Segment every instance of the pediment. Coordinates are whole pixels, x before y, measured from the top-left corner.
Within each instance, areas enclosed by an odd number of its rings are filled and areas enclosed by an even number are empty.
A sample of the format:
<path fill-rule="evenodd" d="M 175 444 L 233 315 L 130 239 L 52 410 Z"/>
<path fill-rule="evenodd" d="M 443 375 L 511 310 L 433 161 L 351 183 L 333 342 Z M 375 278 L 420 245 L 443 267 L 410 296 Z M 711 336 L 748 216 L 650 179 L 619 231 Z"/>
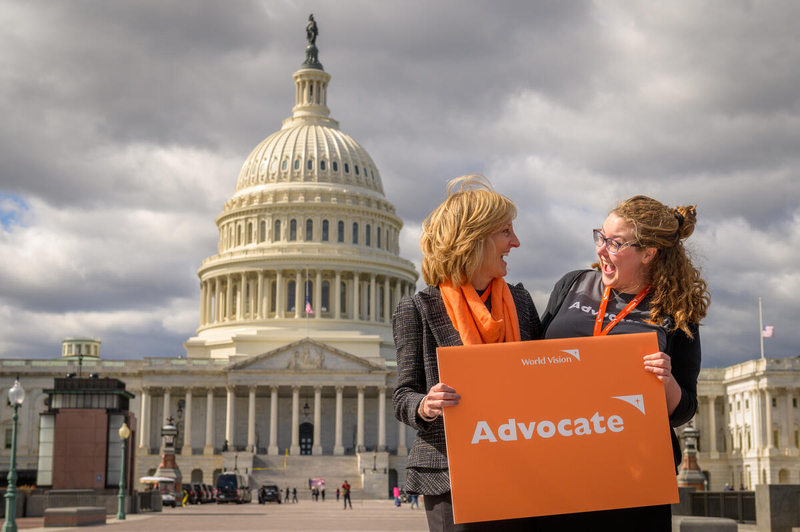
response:
<path fill-rule="evenodd" d="M 386 371 L 385 368 L 356 356 L 323 343 L 307 338 L 301 340 L 261 354 L 230 364 L 225 368 L 229 371 L 241 370 L 303 372 L 361 372 Z"/>

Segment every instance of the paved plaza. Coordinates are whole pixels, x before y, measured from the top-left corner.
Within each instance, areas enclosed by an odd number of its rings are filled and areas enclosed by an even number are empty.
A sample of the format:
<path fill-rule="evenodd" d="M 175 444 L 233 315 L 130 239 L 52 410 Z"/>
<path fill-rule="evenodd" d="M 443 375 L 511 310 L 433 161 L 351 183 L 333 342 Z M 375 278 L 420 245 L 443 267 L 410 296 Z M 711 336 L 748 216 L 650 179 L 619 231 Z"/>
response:
<path fill-rule="evenodd" d="M 335 499 L 324 502 L 315 502 L 304 500 L 296 504 L 274 504 L 260 505 L 253 503 L 244 505 L 218 504 L 197 505 L 184 508 L 164 508 L 163 512 L 129 515 L 125 521 L 118 521 L 110 515 L 106 526 L 91 527 L 91 530 L 114 532 L 189 532 L 222 531 L 226 532 L 253 531 L 371 531 L 416 532 L 428 530 L 424 510 L 412 509 L 406 504 L 397 509 L 391 500 L 354 501 L 352 509 L 343 510 L 341 502 L 337 503 Z M 43 528 L 42 519 L 18 519 L 19 530 L 48 532 L 80 530 L 75 528 Z"/>

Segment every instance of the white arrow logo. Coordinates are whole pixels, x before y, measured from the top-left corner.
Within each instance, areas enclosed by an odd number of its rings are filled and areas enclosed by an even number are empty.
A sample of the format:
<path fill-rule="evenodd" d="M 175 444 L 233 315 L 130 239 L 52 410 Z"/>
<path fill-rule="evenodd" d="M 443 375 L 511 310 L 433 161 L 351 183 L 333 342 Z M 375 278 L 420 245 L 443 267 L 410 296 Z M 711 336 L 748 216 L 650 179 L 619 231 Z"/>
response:
<path fill-rule="evenodd" d="M 642 414 L 645 414 L 645 408 L 643 400 L 643 395 L 629 395 L 625 396 L 612 396 L 612 398 L 618 399 L 626 402 L 632 405 L 642 412 Z"/>
<path fill-rule="evenodd" d="M 572 356 L 578 360 L 579 361 L 580 361 L 580 357 L 579 350 L 577 349 L 572 349 L 570 350 L 562 350 L 562 352 L 566 353 Z"/>

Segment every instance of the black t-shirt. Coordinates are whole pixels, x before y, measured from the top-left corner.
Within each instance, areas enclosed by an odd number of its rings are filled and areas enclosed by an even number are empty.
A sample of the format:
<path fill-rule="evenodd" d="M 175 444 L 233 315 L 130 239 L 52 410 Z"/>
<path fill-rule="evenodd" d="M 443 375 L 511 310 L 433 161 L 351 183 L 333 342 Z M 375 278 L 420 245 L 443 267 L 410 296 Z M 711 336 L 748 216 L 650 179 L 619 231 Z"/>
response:
<path fill-rule="evenodd" d="M 572 286 L 559 310 L 548 327 L 545 335 L 545 339 L 580 337 L 592 336 L 597 314 L 602 298 L 604 289 L 600 272 L 592 270 L 582 273 Z M 649 323 L 649 304 L 652 294 L 648 294 L 641 302 L 608 333 L 608 335 L 657 332 L 659 348 L 662 352 L 666 349 L 667 329 L 663 326 Z M 611 290 L 603 323 L 603 328 L 621 312 L 635 296 L 635 294 L 624 294 Z"/>

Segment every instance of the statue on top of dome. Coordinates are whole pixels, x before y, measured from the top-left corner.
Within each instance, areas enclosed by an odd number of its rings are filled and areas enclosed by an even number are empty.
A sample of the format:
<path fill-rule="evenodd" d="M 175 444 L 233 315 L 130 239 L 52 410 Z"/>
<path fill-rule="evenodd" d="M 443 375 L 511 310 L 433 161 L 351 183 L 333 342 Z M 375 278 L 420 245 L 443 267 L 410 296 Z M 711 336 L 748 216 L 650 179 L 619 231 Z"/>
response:
<path fill-rule="evenodd" d="M 306 68 L 312 68 L 322 70 L 323 68 L 318 59 L 318 50 L 315 45 L 316 39 L 319 33 L 316 21 L 314 19 L 313 14 L 310 14 L 308 24 L 306 28 L 308 44 L 306 48 L 306 59 L 302 66 Z"/>
<path fill-rule="evenodd" d="M 316 22 L 312 13 L 309 16 L 309 22 L 306 29 L 307 31 L 307 39 L 309 44 L 315 45 L 316 39 L 318 35 L 318 30 Z"/>

